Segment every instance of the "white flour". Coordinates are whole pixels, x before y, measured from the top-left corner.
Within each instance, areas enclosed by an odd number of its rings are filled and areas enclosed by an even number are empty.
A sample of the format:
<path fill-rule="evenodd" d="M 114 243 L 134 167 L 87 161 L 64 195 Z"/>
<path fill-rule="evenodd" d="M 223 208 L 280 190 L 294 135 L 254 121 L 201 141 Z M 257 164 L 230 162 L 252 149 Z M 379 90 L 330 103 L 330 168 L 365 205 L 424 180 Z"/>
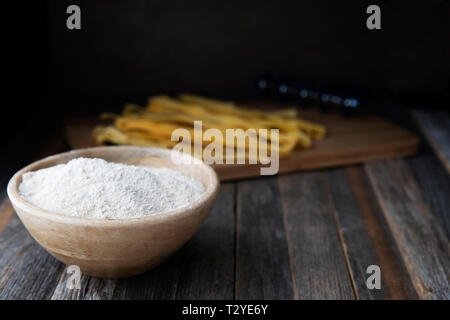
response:
<path fill-rule="evenodd" d="M 155 168 L 132 166 L 107 162 L 101 159 L 77 158 L 67 163 L 44 169 L 24 174 L 19 189 L 21 196 L 27 201 L 41 208 L 54 213 L 91 219 L 125 219 L 142 217 L 171 211 L 188 205 L 201 196 L 205 189 L 202 183 L 194 179 L 187 177 L 176 171 L 166 168 Z"/>

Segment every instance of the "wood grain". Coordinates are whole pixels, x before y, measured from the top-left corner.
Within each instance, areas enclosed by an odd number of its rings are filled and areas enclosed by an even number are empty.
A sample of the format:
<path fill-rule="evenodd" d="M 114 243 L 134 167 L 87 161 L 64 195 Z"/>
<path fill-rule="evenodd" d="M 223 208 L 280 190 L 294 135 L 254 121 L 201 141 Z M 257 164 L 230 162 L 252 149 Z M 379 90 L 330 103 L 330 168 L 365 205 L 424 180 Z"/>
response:
<path fill-rule="evenodd" d="M 280 173 L 284 173 L 302 170 L 306 170 L 352 164 L 382 159 L 396 158 L 416 153 L 419 138 L 405 130 L 396 126 L 389 122 L 373 116 L 366 116 L 350 119 L 344 118 L 336 114 L 323 114 L 313 109 L 299 112 L 301 117 L 324 124 L 329 132 L 325 140 L 314 141 L 313 147 L 308 150 L 295 149 L 289 157 L 280 159 Z M 98 119 L 74 119 L 66 124 L 66 137 L 72 148 L 82 148 L 96 145 L 91 135 L 94 126 L 98 123 Z M 213 165 L 222 181 L 260 176 L 260 165 Z"/>
<path fill-rule="evenodd" d="M 432 210 L 447 236 L 450 240 L 450 176 L 439 160 L 433 155 L 429 154 L 427 155 L 422 155 L 407 159 L 406 160 L 418 184 L 427 203 L 431 206 Z"/>
<path fill-rule="evenodd" d="M 21 249 L 28 235 L 28 233 L 17 216 L 14 214 L 10 219 L 8 224 L 0 235 L 0 279 L 2 279 L 3 275 L 8 271 L 12 262 L 18 253 Z"/>
<path fill-rule="evenodd" d="M 439 224 L 424 200 L 422 195 L 412 174 L 403 160 L 393 160 L 389 161 L 365 164 L 365 169 L 368 175 L 387 222 L 391 230 L 411 279 L 419 297 L 423 299 L 450 299 L 450 292 L 449 274 L 450 270 L 450 248 L 448 240 Z"/>
<path fill-rule="evenodd" d="M 338 226 L 341 242 L 343 246 L 354 287 L 358 299 L 367 300 L 373 300 L 388 299 L 390 296 L 382 271 L 381 276 L 381 285 L 380 289 L 369 289 L 365 283 L 369 275 L 366 268 L 372 265 L 381 266 L 377 257 L 371 240 L 368 234 L 367 225 L 366 225 L 354 194 L 350 186 L 346 173 L 344 169 L 329 170 L 326 174 L 327 183 L 329 190 L 329 199 Z"/>
<path fill-rule="evenodd" d="M 148 272 L 135 277 L 118 279 L 116 285 L 115 290 L 113 295 L 113 299 L 130 300 L 140 299 L 147 300 L 170 300 L 175 298 L 177 282 L 178 282 L 180 263 L 179 253 L 177 253 L 167 261 L 154 269 Z"/>
<path fill-rule="evenodd" d="M 294 299 L 294 294 L 287 243 L 286 234 L 283 222 L 282 208 L 278 186 L 276 177 L 248 181 L 238 182 L 237 203 L 236 257 L 235 299 Z"/>
<path fill-rule="evenodd" d="M 14 210 L 9 200 L 6 195 L 6 193 L 4 193 L 4 194 L 0 199 L 0 233 L 1 233 L 8 223 L 14 213 Z"/>
<path fill-rule="evenodd" d="M 117 281 L 117 279 L 108 279 L 92 277 L 87 275 L 82 275 L 80 281 L 80 289 L 73 288 L 69 290 L 67 283 L 69 275 L 66 273 L 67 267 L 62 273 L 57 285 L 51 297 L 52 300 L 108 300 L 112 299 Z"/>
<path fill-rule="evenodd" d="M 62 263 L 59 262 L 45 251 L 31 236 L 27 236 L 25 241 L 20 249 L 12 260 L 8 268 L 3 274 L 0 279 L 0 300 L 11 299 L 48 299 L 51 295 L 57 283 L 60 274 L 64 267 Z"/>
<path fill-rule="evenodd" d="M 446 169 L 449 174 L 450 172 L 450 119 L 447 113 L 443 112 L 428 112 L 416 109 L 412 113 L 413 117 L 424 135 L 430 144 L 436 154 Z"/>
<path fill-rule="evenodd" d="M 323 172 L 313 172 L 309 173 L 293 174 L 279 177 L 279 182 L 291 259 L 295 289 L 295 298 L 300 299 L 355 299 L 343 249 L 340 243 L 339 235 L 333 215 L 333 209 L 330 205 L 329 196 L 329 191 L 326 185 L 326 178 Z"/>
<path fill-rule="evenodd" d="M 360 166 L 353 166 L 345 169 L 353 192 L 357 201 L 363 219 L 366 226 L 368 235 L 374 248 L 385 283 L 389 292 L 389 298 L 397 300 L 412 299 L 417 299 L 417 295 L 413 287 L 399 254 L 394 241 L 391 236 L 390 232 L 377 201 L 374 193 L 364 172 Z"/>

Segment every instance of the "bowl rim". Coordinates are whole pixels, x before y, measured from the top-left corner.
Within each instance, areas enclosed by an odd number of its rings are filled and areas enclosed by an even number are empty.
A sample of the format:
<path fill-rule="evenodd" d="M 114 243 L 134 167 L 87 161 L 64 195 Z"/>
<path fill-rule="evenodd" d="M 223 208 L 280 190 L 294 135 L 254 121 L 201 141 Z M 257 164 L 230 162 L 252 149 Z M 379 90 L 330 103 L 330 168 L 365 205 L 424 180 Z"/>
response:
<path fill-rule="evenodd" d="M 219 190 L 220 184 L 217 174 L 213 168 L 207 164 L 188 154 L 182 154 L 195 161 L 195 165 L 199 165 L 202 170 L 206 171 L 212 183 L 205 185 L 205 192 L 195 201 L 180 208 L 168 212 L 155 214 L 147 216 L 127 219 L 100 219 L 96 218 L 92 219 L 55 213 L 41 208 L 27 201 L 21 197 L 18 190 L 21 179 L 24 173 L 32 171 L 36 167 L 67 155 L 76 155 L 72 159 L 77 157 L 76 154 L 80 154 L 91 151 L 100 152 L 103 150 L 131 150 L 148 151 L 157 156 L 167 156 L 174 150 L 154 147 L 126 146 L 100 146 L 77 149 L 55 154 L 30 163 L 15 173 L 9 181 L 7 187 L 7 193 L 10 200 L 14 207 L 16 206 L 25 212 L 38 217 L 55 221 L 77 225 L 102 226 L 118 226 L 148 223 L 159 223 L 164 221 L 171 220 L 192 214 L 210 200 L 215 198 Z"/>

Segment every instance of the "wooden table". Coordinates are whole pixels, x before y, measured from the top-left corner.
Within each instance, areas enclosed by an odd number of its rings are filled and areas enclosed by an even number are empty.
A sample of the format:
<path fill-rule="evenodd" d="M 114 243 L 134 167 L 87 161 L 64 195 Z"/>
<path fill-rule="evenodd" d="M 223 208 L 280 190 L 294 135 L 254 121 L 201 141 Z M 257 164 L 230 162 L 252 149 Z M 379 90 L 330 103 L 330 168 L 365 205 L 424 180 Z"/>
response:
<path fill-rule="evenodd" d="M 447 159 L 450 140 L 448 119 L 429 119 L 422 116 L 416 117 L 439 158 L 429 148 L 412 158 L 373 162 L 349 167 L 289 174 L 279 176 L 223 183 L 217 202 L 211 213 L 197 234 L 175 255 L 157 268 L 142 275 L 126 279 L 101 279 L 83 275 L 80 290 L 68 289 L 66 283 L 68 276 L 64 265 L 48 254 L 32 238 L 14 213 L 7 197 L 3 194 L 0 204 L 0 299 L 263 299 L 450 299 L 449 273 L 450 269 L 449 234 L 450 183 Z M 368 289 L 365 282 L 370 275 L 366 271 L 371 264 L 381 268 L 381 289 Z M 57 139 L 47 147 L 46 154 L 61 151 L 61 141 Z"/>

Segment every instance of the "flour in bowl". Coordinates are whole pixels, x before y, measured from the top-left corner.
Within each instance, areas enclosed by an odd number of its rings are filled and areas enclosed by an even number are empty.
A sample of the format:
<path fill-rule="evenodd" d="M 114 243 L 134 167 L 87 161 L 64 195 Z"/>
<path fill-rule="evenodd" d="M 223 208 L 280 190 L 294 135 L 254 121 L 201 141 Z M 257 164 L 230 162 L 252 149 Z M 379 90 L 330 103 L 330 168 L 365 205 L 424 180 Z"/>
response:
<path fill-rule="evenodd" d="M 77 158 L 67 163 L 31 172 L 25 173 L 19 186 L 19 193 L 27 201 L 41 208 L 54 213 L 90 219 L 122 219 L 137 218 L 167 212 L 187 206 L 199 198 L 205 191 L 205 187 L 201 182 L 168 168 L 143 167 L 112 163 L 101 159 Z"/>

